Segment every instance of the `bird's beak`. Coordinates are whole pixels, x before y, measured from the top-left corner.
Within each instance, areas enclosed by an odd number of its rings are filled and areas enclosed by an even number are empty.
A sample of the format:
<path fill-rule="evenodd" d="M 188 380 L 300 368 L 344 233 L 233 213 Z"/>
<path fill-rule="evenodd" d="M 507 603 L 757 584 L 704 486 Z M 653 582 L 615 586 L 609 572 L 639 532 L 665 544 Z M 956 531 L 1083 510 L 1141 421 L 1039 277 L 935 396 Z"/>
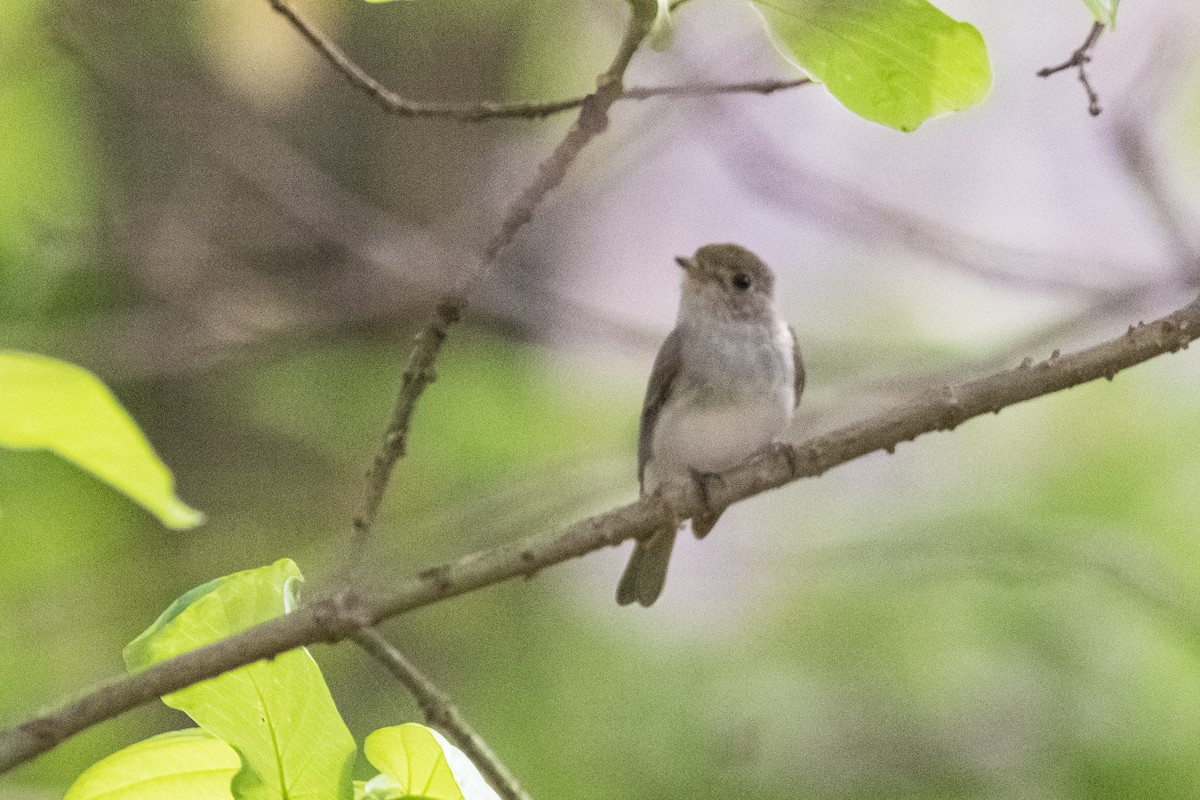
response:
<path fill-rule="evenodd" d="M 676 263 L 684 270 L 690 272 L 695 263 L 691 259 L 683 256 L 677 256 L 675 259 Z"/>

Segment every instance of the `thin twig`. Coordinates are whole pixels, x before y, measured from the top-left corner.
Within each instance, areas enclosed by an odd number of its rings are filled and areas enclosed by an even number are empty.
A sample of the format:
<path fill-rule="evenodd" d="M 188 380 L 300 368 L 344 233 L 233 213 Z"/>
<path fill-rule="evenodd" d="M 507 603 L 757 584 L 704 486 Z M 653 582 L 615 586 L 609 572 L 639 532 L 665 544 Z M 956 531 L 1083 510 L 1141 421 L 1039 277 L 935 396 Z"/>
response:
<path fill-rule="evenodd" d="M 49 750 L 79 732 L 168 693 L 296 647 L 342 640 L 387 618 L 521 576 L 530 576 L 542 569 L 656 531 L 679 515 L 688 516 L 705 511 L 704 499 L 691 482 L 667 485 L 659 492 L 573 525 L 469 555 L 423 572 L 384 591 L 364 595 L 348 590 L 316 600 L 288 615 L 254 627 L 235 636 L 170 659 L 140 673 L 111 680 L 77 698 L 58 703 L 25 722 L 0 732 L 0 774 Z M 793 447 L 778 446 L 723 474 L 708 485 L 708 501 L 720 508 L 806 477 L 814 477 L 840 465 L 877 451 L 893 452 L 898 445 L 930 432 L 952 430 L 967 420 L 1117 373 L 1156 357 L 1183 349 L 1200 336 L 1200 302 L 1199 298 L 1178 311 L 1149 324 L 1132 326 L 1122 336 L 1064 357 L 1056 353 L 1040 364 L 1027 360 L 1018 367 L 954 386 L 943 385 L 871 418 L 810 439 Z"/>
<path fill-rule="evenodd" d="M 785 90 L 813 84 L 812 78 L 803 77 L 790 79 L 769 79 L 731 83 L 705 83 L 675 86 L 647 87 L 629 87 L 617 100 L 642 100 L 656 97 L 673 96 L 708 96 L 724 94 L 753 93 L 766 95 Z"/>
<path fill-rule="evenodd" d="M 364 92 L 387 112 L 403 117 L 416 118 L 439 118 L 470 122 L 504 119 L 538 120 L 581 107 L 591 95 L 546 102 L 497 102 L 487 101 L 468 103 L 421 101 L 405 98 L 384 86 L 346 55 L 332 40 L 299 14 L 286 0 L 268 0 L 273 8 L 279 13 L 335 67 L 351 84 Z M 642 100 L 663 96 L 699 96 L 741 93 L 767 94 L 813 83 L 809 78 L 792 78 L 726 83 L 714 83 L 689 86 L 633 87 L 620 93 L 614 100 Z"/>
<path fill-rule="evenodd" d="M 608 127 L 608 109 L 623 92 L 623 76 L 636 50 L 648 34 L 652 21 L 653 4 L 636 0 L 631 3 L 630 18 L 616 54 L 607 70 L 597 78 L 597 89 L 583 101 L 577 119 L 554 151 L 539 165 L 535 178 L 508 206 L 496 232 L 487 243 L 478 262 L 438 304 L 432 317 L 418 335 L 403 376 L 403 383 L 384 439 L 367 475 L 363 500 L 354 518 L 343 578 L 358 567 L 364 555 L 379 508 L 396 463 L 404 455 L 413 413 L 419 398 L 435 377 L 434 365 L 450 329 L 458 322 L 466 308 L 468 294 L 501 252 L 531 219 L 537 207 L 547 194 L 560 184 L 568 169 L 588 143 Z"/>
<path fill-rule="evenodd" d="M 1089 103 L 1088 110 L 1092 116 L 1098 116 L 1101 112 L 1098 95 L 1092 86 L 1086 72 L 1086 66 L 1092 59 L 1092 52 L 1105 28 L 1104 23 L 1097 21 L 1093 25 L 1083 44 L 1065 61 L 1058 65 L 1043 68 L 1036 73 L 1040 77 L 1046 78 L 1059 72 L 1075 67 L 1078 71 L 1078 76 L 1086 91 Z"/>
<path fill-rule="evenodd" d="M 477 732 L 465 720 L 450 699 L 426 676 L 374 628 L 365 628 L 353 634 L 354 641 L 368 653 L 379 661 L 414 697 L 424 716 L 427 723 L 442 730 L 471 760 L 480 770 L 493 788 L 506 800 L 532 800 L 528 794 Z"/>

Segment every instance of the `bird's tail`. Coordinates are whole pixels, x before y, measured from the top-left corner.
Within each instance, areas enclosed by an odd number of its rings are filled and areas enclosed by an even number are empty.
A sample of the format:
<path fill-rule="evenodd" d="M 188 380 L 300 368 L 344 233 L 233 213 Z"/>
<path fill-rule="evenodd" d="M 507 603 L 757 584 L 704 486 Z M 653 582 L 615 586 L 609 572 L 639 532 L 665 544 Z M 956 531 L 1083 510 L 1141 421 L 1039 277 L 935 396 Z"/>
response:
<path fill-rule="evenodd" d="M 663 588 L 672 549 L 677 533 L 677 529 L 659 531 L 646 539 L 636 542 L 634 551 L 618 585 L 617 600 L 620 605 L 627 605 L 636 601 L 645 608 L 653 604 L 660 594 Z"/>

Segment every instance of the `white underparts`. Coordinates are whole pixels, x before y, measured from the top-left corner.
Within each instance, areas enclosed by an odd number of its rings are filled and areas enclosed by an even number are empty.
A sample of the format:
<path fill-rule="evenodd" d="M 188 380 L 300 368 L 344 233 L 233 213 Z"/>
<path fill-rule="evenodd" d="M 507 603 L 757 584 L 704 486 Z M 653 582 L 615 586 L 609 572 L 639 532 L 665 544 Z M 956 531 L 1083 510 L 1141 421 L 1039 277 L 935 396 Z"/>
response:
<path fill-rule="evenodd" d="M 680 370 L 672 384 L 669 397 L 658 415 L 645 475 L 647 492 L 665 480 L 677 480 L 691 471 L 718 472 L 735 466 L 773 442 L 791 422 L 794 404 L 793 341 L 787 326 L 775 318 L 758 323 L 705 320 L 703 325 L 681 327 Z"/>

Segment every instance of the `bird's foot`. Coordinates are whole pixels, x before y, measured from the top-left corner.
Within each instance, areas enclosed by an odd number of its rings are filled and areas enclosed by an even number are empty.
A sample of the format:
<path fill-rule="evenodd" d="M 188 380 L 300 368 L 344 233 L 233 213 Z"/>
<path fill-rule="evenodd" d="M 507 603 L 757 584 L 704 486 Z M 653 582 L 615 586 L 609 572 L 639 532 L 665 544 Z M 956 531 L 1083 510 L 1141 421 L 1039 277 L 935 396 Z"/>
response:
<path fill-rule="evenodd" d="M 712 507 L 709 490 L 710 483 L 714 481 L 720 482 L 720 475 L 717 473 L 707 472 L 696 469 L 690 469 L 690 475 L 700 497 L 701 501 L 707 510 L 711 511 Z"/>
<path fill-rule="evenodd" d="M 770 446 L 770 452 L 775 456 L 782 456 L 788 464 L 789 473 L 794 476 L 797 471 L 796 449 L 789 443 L 775 441 Z"/>
<path fill-rule="evenodd" d="M 709 486 L 712 481 L 720 482 L 720 474 L 691 469 L 690 474 L 706 510 L 691 517 L 691 529 L 696 539 L 703 539 L 714 527 L 724 508 L 715 508 L 711 502 Z"/>
<path fill-rule="evenodd" d="M 669 492 L 664 491 L 666 487 L 661 486 L 653 491 L 653 496 L 657 497 L 667 511 L 669 521 L 664 529 L 668 528 L 678 531 L 689 517 L 672 502 Z M 644 535 L 636 537 L 640 540 L 645 540 L 650 538 L 658 532 L 652 530 Z"/>

